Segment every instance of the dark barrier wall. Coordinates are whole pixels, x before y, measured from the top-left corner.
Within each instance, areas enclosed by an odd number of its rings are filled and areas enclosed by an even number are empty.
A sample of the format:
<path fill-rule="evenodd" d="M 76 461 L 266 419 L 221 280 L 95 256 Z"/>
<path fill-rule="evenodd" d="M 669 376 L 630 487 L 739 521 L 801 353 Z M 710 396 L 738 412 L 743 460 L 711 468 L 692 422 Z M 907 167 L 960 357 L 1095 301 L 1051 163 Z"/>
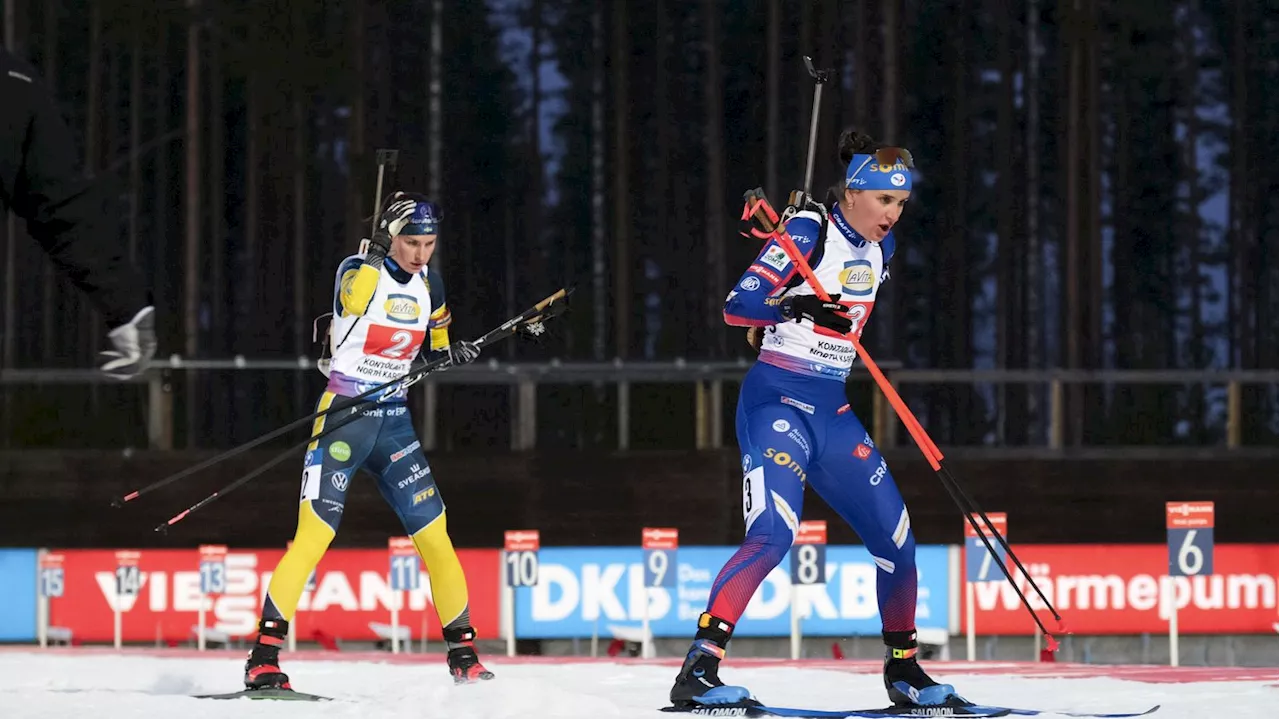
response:
<path fill-rule="evenodd" d="M 549 545 L 627 545 L 637 543 L 641 526 L 678 526 L 684 544 L 735 544 L 742 533 L 739 454 L 726 452 L 549 453 L 436 456 L 431 465 L 448 507 L 449 530 L 458 546 L 499 546 L 503 529 L 538 528 Z M 274 455 L 273 451 L 242 456 L 115 510 L 111 499 L 206 458 L 213 453 L 133 453 L 32 451 L 0 453 L 0 545 L 64 547 L 190 547 L 204 542 L 246 547 L 280 546 L 293 535 L 301 474 L 301 454 L 184 520 L 165 536 L 152 530 L 159 523 Z M 1217 504 L 1217 541 L 1274 542 L 1277 535 L 1277 460 L 1273 457 L 1257 459 L 1101 460 L 953 459 L 948 464 L 986 511 L 1008 511 L 1013 542 L 1165 542 L 1163 503 L 1167 500 L 1214 500 Z M 913 528 L 920 543 L 959 542 L 962 519 L 930 467 L 915 454 L 891 453 L 888 459 L 910 508 Z M 335 546 L 384 546 L 388 536 L 401 532 L 397 520 L 379 496 L 372 477 L 361 473 L 354 481 Z M 856 543 L 855 535 L 811 492 L 806 495 L 805 518 L 829 520 L 831 543 Z"/>

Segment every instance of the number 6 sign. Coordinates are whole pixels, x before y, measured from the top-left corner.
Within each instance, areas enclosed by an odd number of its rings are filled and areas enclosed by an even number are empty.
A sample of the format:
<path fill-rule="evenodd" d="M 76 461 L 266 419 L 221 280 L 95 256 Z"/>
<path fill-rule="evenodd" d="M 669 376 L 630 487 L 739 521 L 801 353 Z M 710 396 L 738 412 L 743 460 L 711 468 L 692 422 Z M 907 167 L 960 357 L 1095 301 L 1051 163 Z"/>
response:
<path fill-rule="evenodd" d="M 1191 502 L 1166 502 L 1166 520 L 1169 556 L 1168 565 L 1168 576 L 1162 580 L 1162 603 L 1169 618 L 1170 656 L 1170 666 L 1179 666 L 1178 633 L 1179 583 L 1174 578 L 1213 574 L 1213 553 L 1214 503 L 1210 501 Z"/>
<path fill-rule="evenodd" d="M 1169 576 L 1213 575 L 1214 523 L 1214 502 L 1196 502 L 1167 502 L 1166 509 L 1169 561 Z"/>

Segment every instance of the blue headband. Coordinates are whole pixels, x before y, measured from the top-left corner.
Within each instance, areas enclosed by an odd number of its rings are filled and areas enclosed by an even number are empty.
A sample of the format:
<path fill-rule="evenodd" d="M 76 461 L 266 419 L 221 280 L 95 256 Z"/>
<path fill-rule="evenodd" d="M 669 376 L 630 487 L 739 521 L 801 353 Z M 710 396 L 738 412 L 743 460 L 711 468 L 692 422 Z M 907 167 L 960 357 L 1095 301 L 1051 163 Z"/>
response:
<path fill-rule="evenodd" d="M 413 214 L 410 218 L 408 224 L 401 230 L 400 234 L 409 235 L 427 235 L 438 234 L 440 217 L 439 209 L 433 202 L 418 200 Z"/>
<path fill-rule="evenodd" d="M 847 189 L 866 190 L 903 190 L 910 191 L 912 187 L 911 162 L 909 155 L 904 157 L 899 151 L 894 150 L 888 156 L 882 149 L 875 154 L 855 154 L 846 171 L 846 185 Z M 882 162 L 891 159 L 893 164 Z"/>

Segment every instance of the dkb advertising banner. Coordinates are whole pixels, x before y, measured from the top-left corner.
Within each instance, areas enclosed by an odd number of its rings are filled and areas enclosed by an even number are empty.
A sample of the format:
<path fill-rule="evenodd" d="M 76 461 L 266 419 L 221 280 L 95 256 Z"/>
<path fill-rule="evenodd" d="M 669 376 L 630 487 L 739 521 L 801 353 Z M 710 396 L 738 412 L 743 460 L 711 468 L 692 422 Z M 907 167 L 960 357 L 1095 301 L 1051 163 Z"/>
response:
<path fill-rule="evenodd" d="M 539 554 L 539 585 L 517 589 L 515 609 L 517 636 L 531 638 L 610 636 L 617 630 L 636 632 L 643 621 L 645 597 L 643 555 L 640 547 L 561 548 L 543 547 Z M 808 636 L 880 635 L 880 625 L 876 596 L 876 567 L 865 547 L 860 546 L 828 546 L 825 565 L 826 584 L 798 587 L 799 606 L 806 615 L 800 628 Z M 692 637 L 697 616 L 704 610 L 712 584 L 721 566 L 732 556 L 737 547 L 681 547 L 676 551 L 676 586 L 649 589 L 649 620 L 655 637 Z M 788 555 L 767 577 L 753 597 L 735 631 L 735 636 L 786 636 L 790 634 L 790 559 Z M 923 545 L 916 550 L 919 581 L 917 626 L 921 628 L 946 628 L 948 619 L 948 547 Z"/>
<path fill-rule="evenodd" d="M 36 641 L 36 604 L 37 600 L 36 577 L 37 553 L 35 549 L 0 549 L 0 605 L 0 641 Z"/>

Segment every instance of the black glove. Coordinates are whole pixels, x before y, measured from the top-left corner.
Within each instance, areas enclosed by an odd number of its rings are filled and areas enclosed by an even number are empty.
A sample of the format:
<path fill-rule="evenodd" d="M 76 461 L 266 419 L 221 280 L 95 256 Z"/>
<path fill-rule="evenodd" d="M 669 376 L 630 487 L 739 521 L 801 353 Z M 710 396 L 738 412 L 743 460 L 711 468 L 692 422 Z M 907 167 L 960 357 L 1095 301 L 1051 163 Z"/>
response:
<path fill-rule="evenodd" d="M 480 349 L 476 343 L 463 340 L 459 340 L 451 344 L 448 349 L 448 354 L 452 365 L 456 366 L 466 364 L 475 360 L 480 355 Z"/>
<path fill-rule="evenodd" d="M 852 327 L 852 320 L 845 314 L 848 309 L 838 303 L 840 294 L 830 296 L 830 301 L 824 302 L 815 295 L 793 295 L 784 298 L 778 307 L 783 318 L 796 321 L 808 320 L 819 326 L 843 335 L 848 333 Z"/>
<path fill-rule="evenodd" d="M 110 331 L 108 336 L 115 350 L 101 352 L 100 355 L 104 361 L 100 368 L 103 373 L 113 378 L 123 380 L 132 378 L 144 371 L 156 352 L 157 344 L 154 328 L 154 308 L 149 306 L 137 313 L 129 322 Z"/>
<path fill-rule="evenodd" d="M 389 254 L 392 237 L 399 234 L 408 223 L 416 208 L 416 201 L 412 199 L 394 199 L 381 214 L 375 231 L 370 239 L 369 252 L 370 258 L 376 260 Z M 404 193 L 397 193 L 397 197 Z"/>

